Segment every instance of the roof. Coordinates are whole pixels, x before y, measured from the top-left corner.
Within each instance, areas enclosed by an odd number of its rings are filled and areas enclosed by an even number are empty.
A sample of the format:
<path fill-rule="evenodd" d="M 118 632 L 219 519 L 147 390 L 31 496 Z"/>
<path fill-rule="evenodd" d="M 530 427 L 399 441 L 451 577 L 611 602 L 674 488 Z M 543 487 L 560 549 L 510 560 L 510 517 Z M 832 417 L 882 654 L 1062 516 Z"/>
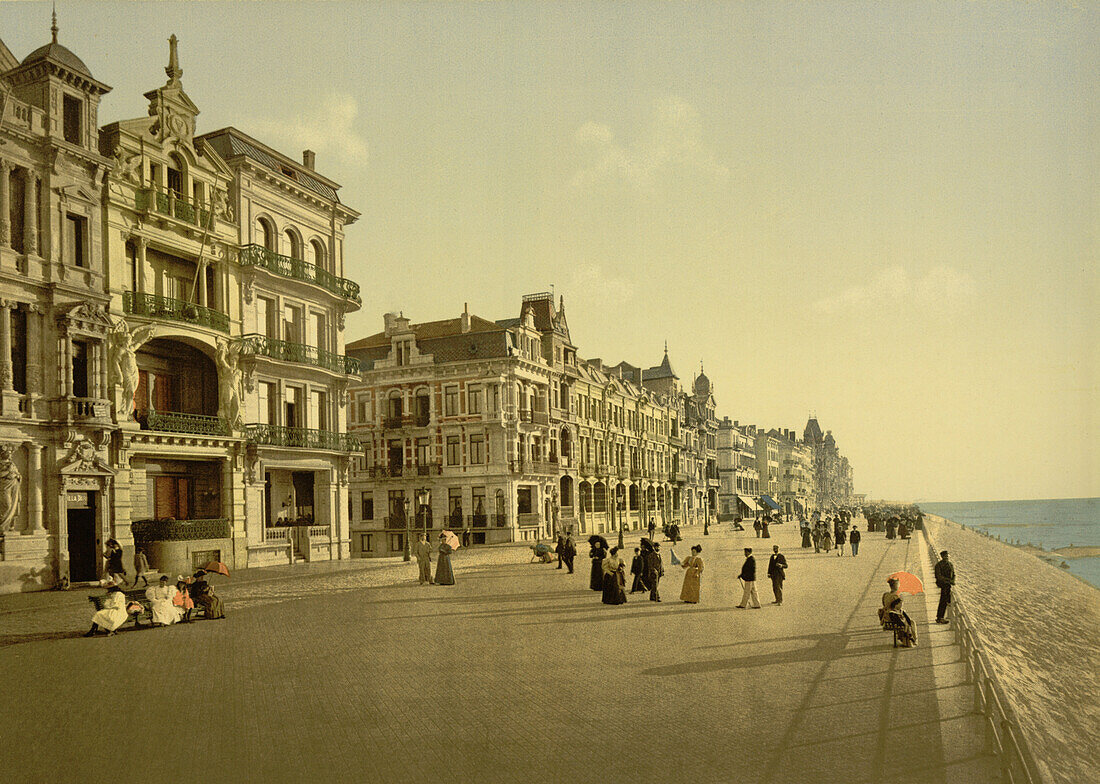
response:
<path fill-rule="evenodd" d="M 243 156 L 299 184 L 331 201 L 339 203 L 336 185 L 306 168 L 301 164 L 269 148 L 234 128 L 225 128 L 197 137 L 211 145 L 220 156 L 227 161 L 235 157 Z"/>
<path fill-rule="evenodd" d="M 480 333 L 502 331 L 501 327 L 495 323 L 474 315 L 469 315 L 470 329 L 467 333 L 462 333 L 461 322 L 461 317 L 409 325 L 414 333 L 417 341 L 429 340 L 437 338 L 467 335 L 473 333 Z M 346 344 L 345 350 L 366 349 L 377 347 L 390 347 L 391 339 L 384 331 Z"/>
<path fill-rule="evenodd" d="M 54 41 L 33 51 L 22 61 L 21 65 L 26 65 L 40 61 L 49 59 L 75 72 L 90 78 L 94 78 L 82 60 L 68 49 Z"/>
<path fill-rule="evenodd" d="M 706 394 L 710 394 L 711 390 L 711 383 L 708 377 L 704 373 L 700 372 L 694 383 L 694 388 L 697 393 Z"/>
<path fill-rule="evenodd" d="M 668 356 L 666 349 L 663 360 L 659 366 L 652 368 L 643 371 L 643 380 L 647 380 L 663 378 L 679 378 L 671 367 Z"/>

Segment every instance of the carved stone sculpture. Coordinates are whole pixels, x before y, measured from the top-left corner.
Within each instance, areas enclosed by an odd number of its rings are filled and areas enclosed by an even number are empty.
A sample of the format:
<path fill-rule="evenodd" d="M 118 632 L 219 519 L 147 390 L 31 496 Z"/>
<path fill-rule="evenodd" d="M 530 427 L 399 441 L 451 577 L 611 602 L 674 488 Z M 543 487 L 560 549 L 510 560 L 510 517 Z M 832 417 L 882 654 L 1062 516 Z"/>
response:
<path fill-rule="evenodd" d="M 115 179 L 128 181 L 136 185 L 140 184 L 141 180 L 140 172 L 142 161 L 140 154 L 134 153 L 126 153 L 121 146 L 117 146 L 114 152 L 115 166 L 111 174 Z"/>
<path fill-rule="evenodd" d="M 119 319 L 109 335 L 109 383 L 122 385 L 122 401 L 126 412 L 118 412 L 120 419 L 124 418 L 128 419 L 134 407 L 134 397 L 139 379 L 139 372 L 136 356 L 136 350 L 151 338 L 155 327 L 151 325 L 140 327 L 131 331 L 123 319 Z"/>
<path fill-rule="evenodd" d="M 226 190 L 219 188 L 214 188 L 212 194 L 212 205 L 215 216 L 226 221 L 233 221 L 233 208 L 229 205 Z"/>
<path fill-rule="evenodd" d="M 242 385 L 241 372 L 239 367 L 240 349 L 237 342 L 219 341 L 216 356 L 219 387 L 219 416 L 226 422 L 230 432 L 236 432 L 243 427 Z"/>
<path fill-rule="evenodd" d="M 0 531 L 8 531 L 13 529 L 20 505 L 22 477 L 16 466 L 12 457 L 12 447 L 3 444 L 0 448 Z"/>

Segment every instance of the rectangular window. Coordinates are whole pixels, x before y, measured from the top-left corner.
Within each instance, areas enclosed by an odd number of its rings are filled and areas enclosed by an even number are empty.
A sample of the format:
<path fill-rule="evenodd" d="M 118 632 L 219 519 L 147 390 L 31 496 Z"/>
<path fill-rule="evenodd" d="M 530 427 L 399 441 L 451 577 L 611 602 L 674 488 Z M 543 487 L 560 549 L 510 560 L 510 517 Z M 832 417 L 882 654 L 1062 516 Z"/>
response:
<path fill-rule="evenodd" d="M 288 386 L 284 388 L 284 418 L 283 425 L 287 427 L 300 427 L 300 421 L 301 413 L 299 397 L 300 397 L 300 390 L 295 387 Z"/>
<path fill-rule="evenodd" d="M 474 487 L 472 490 L 472 512 L 475 517 L 475 522 L 479 521 L 484 525 L 484 517 L 486 513 L 485 498 L 485 487 Z"/>
<path fill-rule="evenodd" d="M 369 521 L 374 519 L 374 501 L 372 492 L 362 492 L 360 508 L 361 514 L 360 519 L 363 521 Z"/>
<path fill-rule="evenodd" d="M 294 343 L 302 343 L 301 327 L 302 323 L 301 311 L 298 307 L 287 305 L 284 309 L 283 340 Z"/>
<path fill-rule="evenodd" d="M 457 386 L 448 386 L 445 390 L 445 415 L 450 416 L 456 416 L 459 412 L 459 395 Z"/>
<path fill-rule="evenodd" d="M 404 548 L 404 533 L 390 533 L 390 552 L 401 552 Z"/>
<path fill-rule="evenodd" d="M 185 520 L 190 518 L 191 498 L 191 481 L 190 477 L 168 476 L 154 476 L 154 515 L 156 519 L 168 519 Z"/>
<path fill-rule="evenodd" d="M 64 239 L 66 260 L 71 266 L 82 267 L 87 266 L 86 258 L 87 224 L 86 218 L 77 215 L 66 214 L 65 235 Z"/>
<path fill-rule="evenodd" d="M 275 385 L 268 382 L 259 382 L 257 386 L 258 390 L 258 413 L 260 424 L 275 424 L 273 412 L 273 408 L 276 396 Z"/>
<path fill-rule="evenodd" d="M 463 527 L 463 517 L 462 488 L 450 488 L 448 491 L 448 512 L 449 524 L 453 527 Z"/>
<path fill-rule="evenodd" d="M 471 387 L 468 394 L 468 413 L 473 414 L 478 414 L 482 413 L 483 407 L 483 399 L 484 393 L 481 387 Z"/>
<path fill-rule="evenodd" d="M 362 423 L 368 422 L 368 404 L 366 396 L 361 396 L 358 401 L 358 421 Z"/>
<path fill-rule="evenodd" d="M 78 145 L 82 145 L 82 118 L 83 102 L 78 98 L 65 94 L 63 98 L 63 133 L 65 141 Z"/>
<path fill-rule="evenodd" d="M 372 534 L 361 534 L 361 552 L 373 552 L 373 547 Z"/>
<path fill-rule="evenodd" d="M 269 338 L 277 338 L 277 330 L 274 321 L 274 317 L 277 312 L 275 302 L 270 299 L 261 297 L 257 299 L 257 332 Z"/>
<path fill-rule="evenodd" d="M 416 438 L 416 457 L 418 466 L 427 466 L 430 461 L 430 438 Z"/>
<path fill-rule="evenodd" d="M 310 402 L 310 427 L 321 430 L 328 430 L 327 402 L 327 396 L 325 392 L 321 391 L 312 391 Z"/>
<path fill-rule="evenodd" d="M 488 392 L 488 412 L 495 415 L 499 409 L 499 386 L 495 385 L 489 387 Z"/>
<path fill-rule="evenodd" d="M 469 462 L 472 464 L 481 464 L 485 463 L 485 435 L 470 435 L 470 449 Z"/>
<path fill-rule="evenodd" d="M 446 449 L 447 465 L 452 466 L 459 465 L 461 457 L 460 450 L 460 436 L 447 436 Z"/>
<path fill-rule="evenodd" d="M 532 488 L 527 486 L 517 488 L 517 514 L 528 514 L 532 513 L 532 508 L 533 504 L 532 497 Z"/>

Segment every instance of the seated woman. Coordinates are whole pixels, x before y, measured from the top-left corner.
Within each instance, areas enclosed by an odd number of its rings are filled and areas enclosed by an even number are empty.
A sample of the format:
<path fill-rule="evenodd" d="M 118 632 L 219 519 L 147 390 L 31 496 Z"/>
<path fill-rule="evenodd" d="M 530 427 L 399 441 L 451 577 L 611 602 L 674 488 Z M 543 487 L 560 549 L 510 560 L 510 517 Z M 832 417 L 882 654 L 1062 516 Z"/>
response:
<path fill-rule="evenodd" d="M 160 577 L 159 583 L 148 587 L 145 593 L 146 598 L 150 603 L 153 625 L 166 626 L 181 621 L 184 613 L 180 607 L 173 602 L 179 591 L 176 587 L 170 584 L 168 575 Z"/>
<path fill-rule="evenodd" d="M 204 617 L 208 619 L 221 619 L 225 618 L 224 606 L 221 600 L 213 591 L 209 584 L 205 579 L 206 571 L 200 570 L 194 574 L 195 579 L 190 588 L 190 594 L 193 601 L 204 608 Z"/>
<path fill-rule="evenodd" d="M 537 560 L 543 563 L 548 563 L 552 562 L 551 550 L 548 544 L 537 542 L 529 548 L 532 550 L 532 557 L 530 562 Z"/>
<path fill-rule="evenodd" d="M 911 619 L 902 608 L 902 598 L 897 591 L 899 583 L 895 577 L 887 580 L 890 590 L 883 595 L 882 600 L 883 607 L 879 611 L 880 620 L 884 626 L 889 622 L 899 627 L 898 633 L 898 639 L 904 647 L 916 647 L 917 641 L 915 627 Z"/>
<path fill-rule="evenodd" d="M 128 618 L 128 613 L 124 594 L 118 585 L 111 585 L 101 604 L 101 608 L 93 615 L 91 627 L 83 636 L 91 637 L 101 628 L 110 636 L 115 635 L 115 630 L 121 626 Z"/>

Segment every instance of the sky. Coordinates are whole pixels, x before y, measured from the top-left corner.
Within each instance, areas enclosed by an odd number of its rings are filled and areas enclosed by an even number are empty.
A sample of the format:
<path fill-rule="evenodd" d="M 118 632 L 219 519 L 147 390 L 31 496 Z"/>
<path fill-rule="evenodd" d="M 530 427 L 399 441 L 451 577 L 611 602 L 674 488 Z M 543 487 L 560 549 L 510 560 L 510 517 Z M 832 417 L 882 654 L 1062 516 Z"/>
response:
<path fill-rule="evenodd" d="M 454 317 L 465 307 L 489 320 L 518 316 L 522 294 L 552 290 L 562 297 L 580 356 L 647 366 L 660 362 L 664 344 L 685 387 L 702 366 L 715 385 L 719 417 L 801 432 L 813 411 L 854 465 L 856 490 L 878 498 L 945 501 L 1100 496 L 1097 306 L 1100 205 L 1100 4 L 1087 2 L 649 3 L 394 3 L 62 2 L 58 5 L 60 39 L 113 89 L 100 104 L 100 124 L 147 114 L 143 92 L 164 84 L 169 34 L 178 35 L 184 88 L 200 108 L 199 133 L 233 125 L 296 159 L 306 147 L 317 151 L 317 170 L 341 183 L 341 200 L 363 214 L 347 233 L 344 274 L 363 285 L 363 310 L 348 319 L 347 341 L 379 332 L 384 311 L 402 311 L 415 322 Z M 49 3 L 0 3 L 0 36 L 19 59 L 49 40 Z"/>

